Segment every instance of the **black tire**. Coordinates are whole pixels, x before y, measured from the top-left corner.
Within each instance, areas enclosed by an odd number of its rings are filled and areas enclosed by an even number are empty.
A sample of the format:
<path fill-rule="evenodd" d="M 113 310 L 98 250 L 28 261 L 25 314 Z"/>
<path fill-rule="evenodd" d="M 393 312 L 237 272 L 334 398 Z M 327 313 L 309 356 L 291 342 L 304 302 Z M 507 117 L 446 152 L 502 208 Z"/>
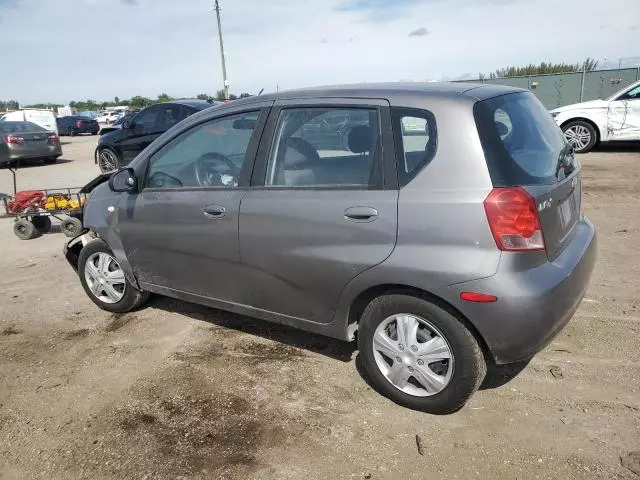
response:
<path fill-rule="evenodd" d="M 359 349 L 363 367 L 373 386 L 377 391 L 398 404 L 412 409 L 434 414 L 444 414 L 453 412 L 461 408 L 479 387 L 486 374 L 486 365 L 483 353 L 474 336 L 457 317 L 444 308 L 423 299 L 401 294 L 392 294 L 376 298 L 368 305 L 361 316 L 358 333 Z M 425 319 L 438 329 L 447 343 L 453 355 L 453 363 L 448 367 L 453 369 L 449 382 L 441 391 L 430 396 L 419 396 L 406 393 L 395 386 L 387 379 L 378 366 L 374 355 L 373 340 L 376 329 L 385 319 L 401 313 L 413 315 Z"/>
<path fill-rule="evenodd" d="M 139 307 L 145 303 L 149 297 L 149 293 L 139 291 L 125 278 L 125 283 L 124 294 L 118 302 L 114 303 L 106 303 L 93 294 L 87 282 L 85 273 L 86 263 L 91 256 L 96 253 L 106 253 L 115 258 L 112 251 L 102 239 L 95 239 L 85 245 L 80 251 L 78 262 L 78 272 L 82 286 L 89 297 L 97 306 L 104 310 L 115 313 L 126 313 Z"/>
<path fill-rule="evenodd" d="M 22 240 L 27 240 L 35 238 L 41 235 L 40 233 L 34 224 L 30 221 L 23 218 L 19 218 L 14 224 L 14 234 Z"/>
<path fill-rule="evenodd" d="M 81 220 L 73 217 L 69 217 L 61 222 L 60 227 L 61 231 L 68 237 L 72 238 L 78 235 L 81 231 L 83 226 Z"/>
<path fill-rule="evenodd" d="M 71 128 L 69 134 L 71 137 L 75 137 L 77 134 L 76 130 L 72 128 L 72 130 Z"/>
<path fill-rule="evenodd" d="M 119 169 L 121 165 L 121 161 L 117 153 L 113 150 L 109 148 L 104 148 L 98 151 L 98 157 L 97 162 L 101 173 L 109 173 L 115 171 Z M 113 166 L 113 168 L 109 167 Z"/>
<path fill-rule="evenodd" d="M 598 133 L 592 124 L 586 121 L 580 120 L 575 120 L 567 123 L 562 126 L 562 130 L 568 142 L 572 144 L 576 153 L 587 153 L 598 143 Z M 574 130 L 579 130 L 588 132 L 589 138 L 588 142 L 584 140 L 578 145 L 569 132 L 576 131 Z"/>
<path fill-rule="evenodd" d="M 40 233 L 43 234 L 49 232 L 51 228 L 52 224 L 50 217 L 46 216 L 31 216 L 31 222 Z"/>
<path fill-rule="evenodd" d="M 48 158 L 44 158 L 43 160 L 45 164 L 54 164 L 57 162 L 57 158 L 59 157 L 46 157 Z"/>

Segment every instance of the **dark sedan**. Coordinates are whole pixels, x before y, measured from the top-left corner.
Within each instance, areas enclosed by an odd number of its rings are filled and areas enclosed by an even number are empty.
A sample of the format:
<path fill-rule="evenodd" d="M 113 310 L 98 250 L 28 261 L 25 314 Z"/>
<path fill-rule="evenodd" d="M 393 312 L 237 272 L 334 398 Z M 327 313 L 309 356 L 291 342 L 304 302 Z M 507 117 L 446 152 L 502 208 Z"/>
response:
<path fill-rule="evenodd" d="M 152 105 L 142 110 L 134 116 L 123 120 L 121 128 L 102 134 L 95 152 L 95 160 L 102 173 L 110 172 L 128 164 L 132 160 L 143 150 L 164 132 L 184 119 L 197 112 L 214 105 L 203 100 L 179 100 Z"/>
<path fill-rule="evenodd" d="M 68 116 L 66 117 L 61 117 L 56 119 L 59 135 L 66 135 L 73 136 L 86 133 L 93 135 L 96 135 L 100 129 L 98 122 L 90 118 L 82 116 Z"/>
<path fill-rule="evenodd" d="M 17 121 L 2 121 L 0 124 L 0 164 L 8 164 L 19 160 L 36 159 L 41 159 L 46 163 L 55 163 L 58 157 L 62 155 L 61 145 L 58 137 L 55 132 L 49 131 L 31 122 Z"/>

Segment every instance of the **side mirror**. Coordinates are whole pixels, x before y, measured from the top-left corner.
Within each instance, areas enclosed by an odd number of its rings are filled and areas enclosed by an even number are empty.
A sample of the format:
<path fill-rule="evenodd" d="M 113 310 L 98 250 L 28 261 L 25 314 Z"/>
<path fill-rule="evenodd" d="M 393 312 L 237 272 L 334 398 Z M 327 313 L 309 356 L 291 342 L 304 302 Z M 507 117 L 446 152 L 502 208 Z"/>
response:
<path fill-rule="evenodd" d="M 134 170 L 131 168 L 124 168 L 112 174 L 109 180 L 109 186 L 112 191 L 117 192 L 130 192 L 135 190 L 137 185 L 137 181 Z"/>

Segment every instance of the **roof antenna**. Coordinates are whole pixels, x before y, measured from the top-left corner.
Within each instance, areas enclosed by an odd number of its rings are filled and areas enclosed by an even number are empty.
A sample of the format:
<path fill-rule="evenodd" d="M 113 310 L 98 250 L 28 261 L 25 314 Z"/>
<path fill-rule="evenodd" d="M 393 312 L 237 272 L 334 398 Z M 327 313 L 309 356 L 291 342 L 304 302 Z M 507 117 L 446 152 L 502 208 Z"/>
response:
<path fill-rule="evenodd" d="M 257 96 L 261 95 L 264 90 L 264 88 L 262 88 L 257 95 L 259 95 Z"/>

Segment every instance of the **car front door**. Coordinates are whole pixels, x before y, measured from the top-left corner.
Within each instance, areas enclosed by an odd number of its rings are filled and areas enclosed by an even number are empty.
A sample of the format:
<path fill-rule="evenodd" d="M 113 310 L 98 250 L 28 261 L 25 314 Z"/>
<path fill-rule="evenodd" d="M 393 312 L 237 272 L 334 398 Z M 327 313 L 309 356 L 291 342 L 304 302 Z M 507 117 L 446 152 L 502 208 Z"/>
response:
<path fill-rule="evenodd" d="M 181 292 L 228 301 L 236 301 L 239 258 L 238 235 L 238 219 L 240 202 L 246 191 L 260 135 L 268 114 L 268 108 L 253 107 L 249 110 L 203 121 L 183 131 L 150 156 L 140 194 L 130 196 L 122 206 L 118 219 L 118 226 L 125 253 L 141 286 L 151 291 L 167 292 Z"/>
<path fill-rule="evenodd" d="M 259 309 L 318 323 L 331 323 L 338 297 L 349 281 L 365 270 L 383 261 L 391 254 L 396 242 L 398 192 L 388 102 L 380 99 L 324 99 L 305 102 L 277 101 L 271 112 L 256 161 L 251 189 L 242 200 L 239 227 L 245 303 Z"/>
<path fill-rule="evenodd" d="M 608 112 L 608 128 L 610 140 L 640 140 L 640 84 L 621 95 L 616 99 L 610 102 Z"/>

